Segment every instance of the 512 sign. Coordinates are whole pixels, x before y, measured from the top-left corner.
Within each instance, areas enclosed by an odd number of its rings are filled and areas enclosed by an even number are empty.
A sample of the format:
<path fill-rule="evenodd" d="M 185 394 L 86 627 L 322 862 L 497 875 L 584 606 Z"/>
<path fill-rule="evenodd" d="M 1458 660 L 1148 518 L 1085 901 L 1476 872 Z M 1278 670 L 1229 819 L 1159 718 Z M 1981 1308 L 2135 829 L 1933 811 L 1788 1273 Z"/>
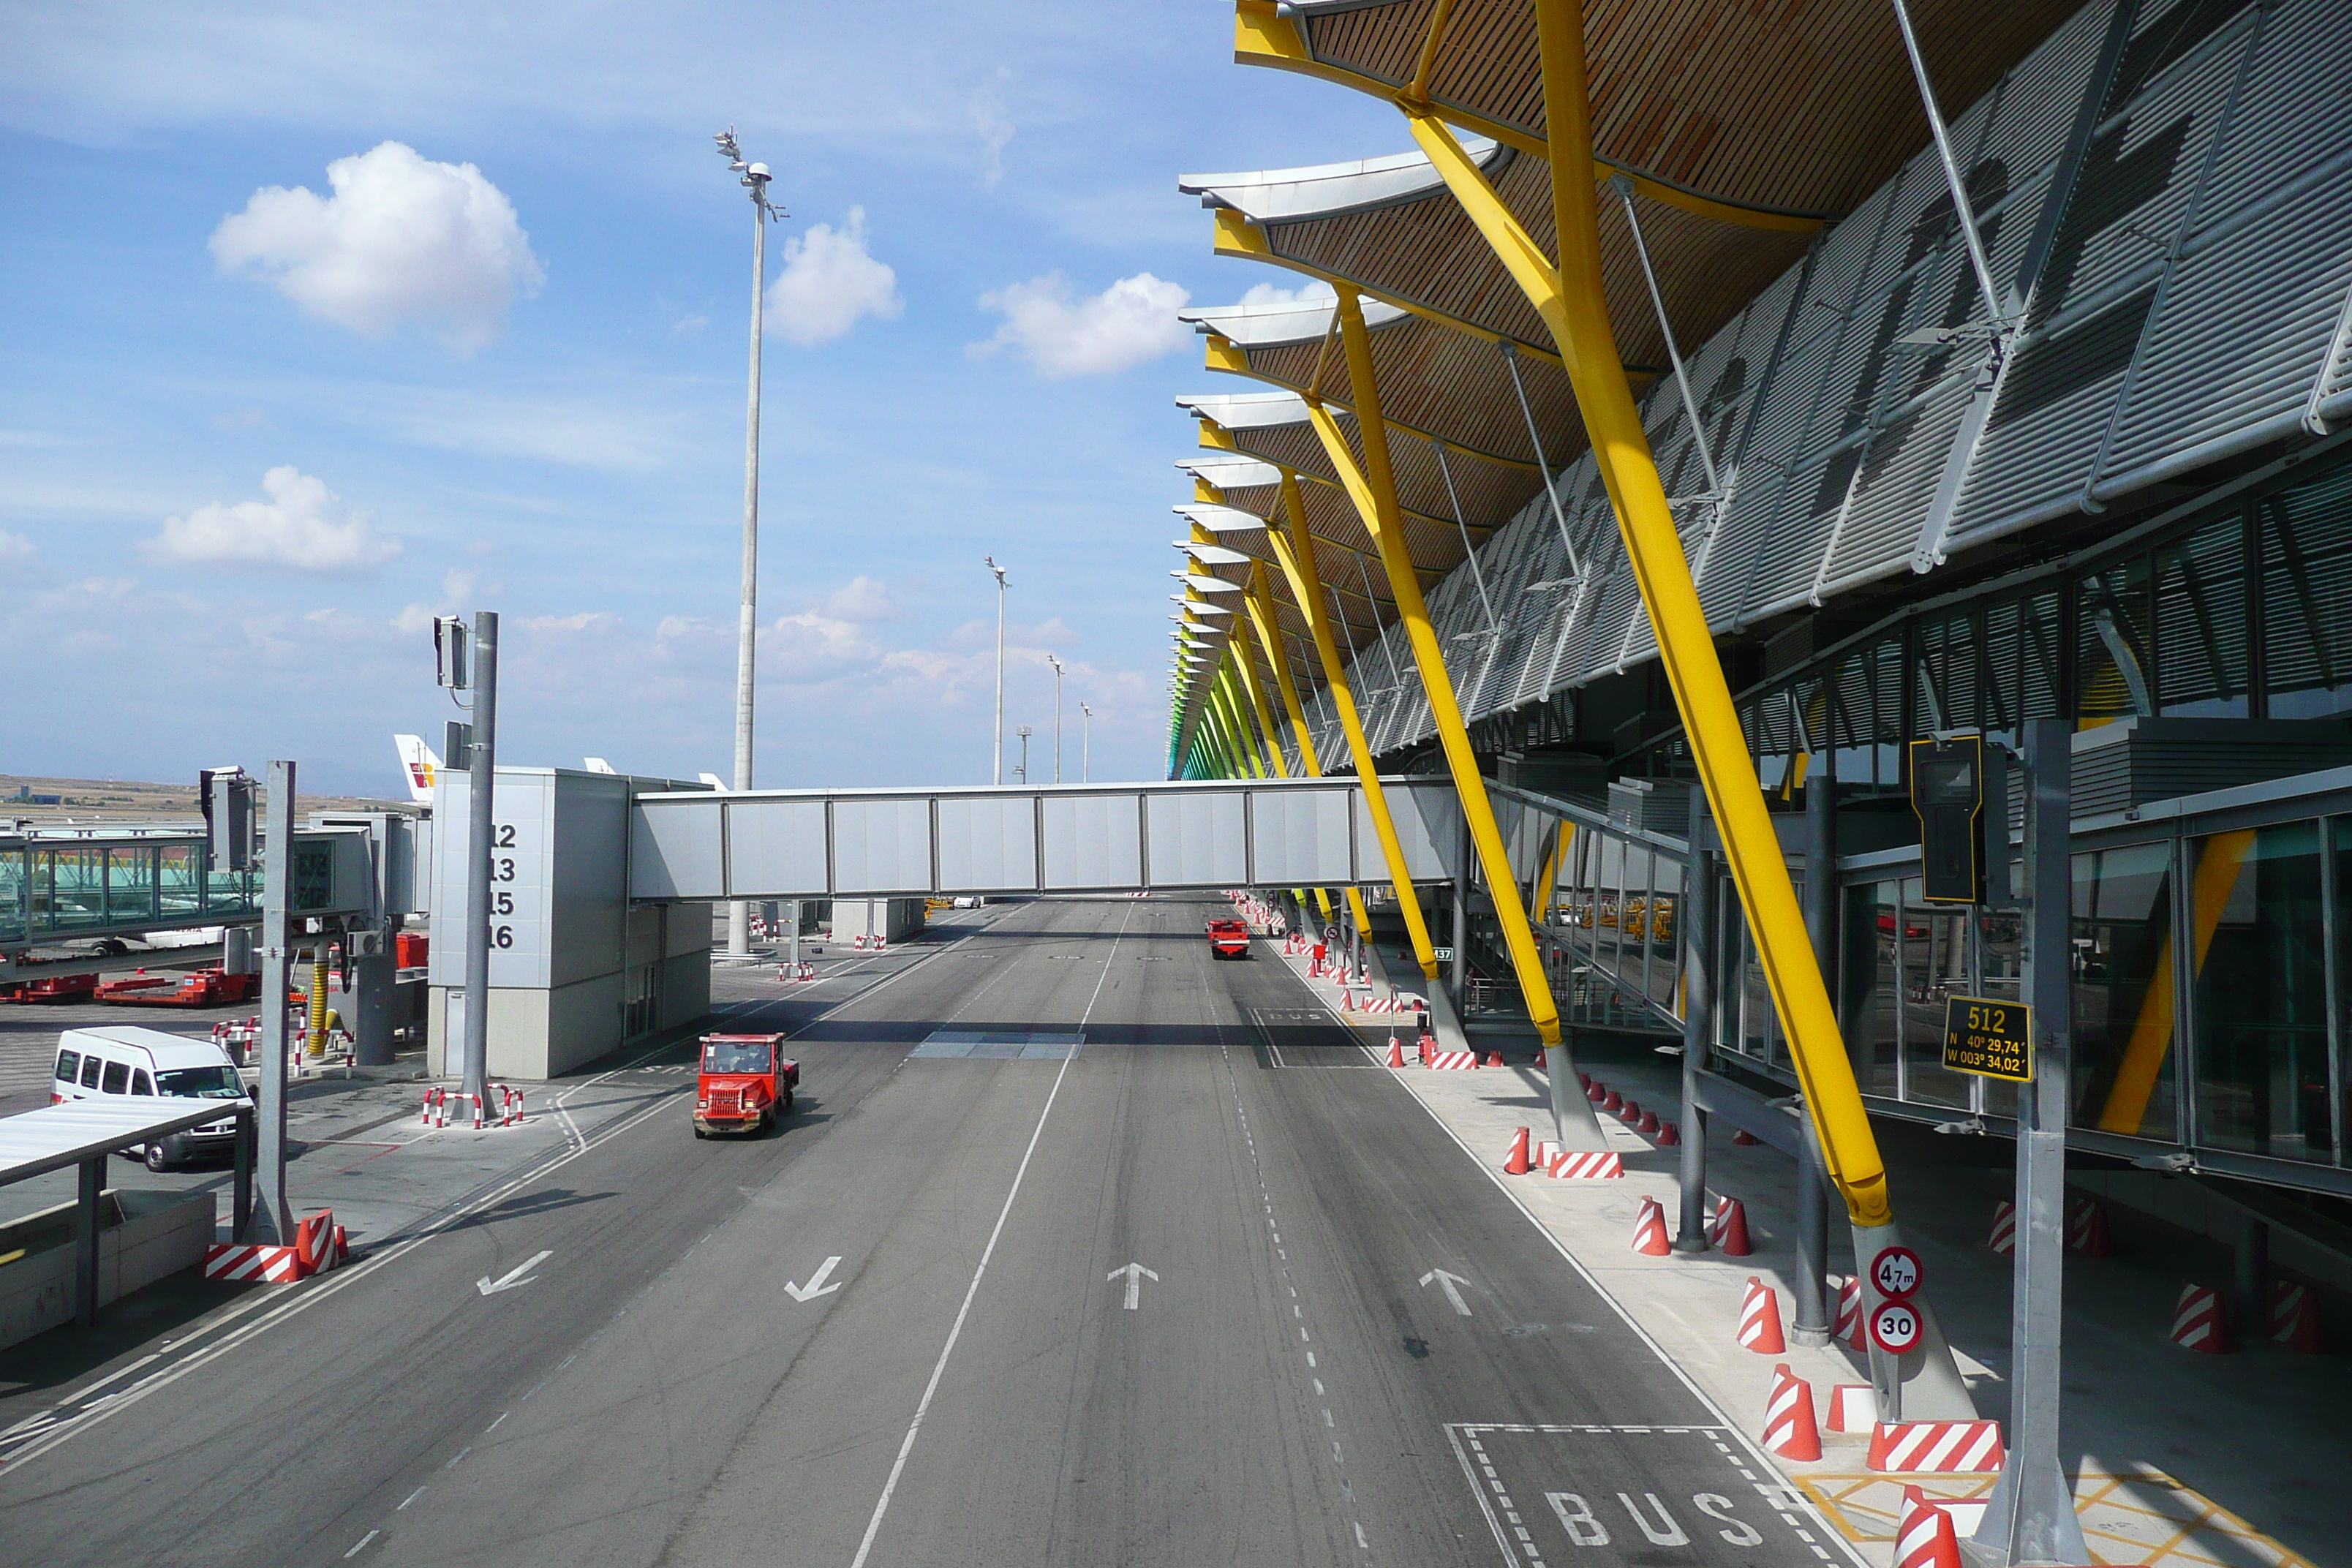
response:
<path fill-rule="evenodd" d="M 1941 1064 L 1946 1069 L 2019 1082 L 2032 1080 L 2032 1009 L 2021 1003 L 1962 996 L 1948 997 Z"/>

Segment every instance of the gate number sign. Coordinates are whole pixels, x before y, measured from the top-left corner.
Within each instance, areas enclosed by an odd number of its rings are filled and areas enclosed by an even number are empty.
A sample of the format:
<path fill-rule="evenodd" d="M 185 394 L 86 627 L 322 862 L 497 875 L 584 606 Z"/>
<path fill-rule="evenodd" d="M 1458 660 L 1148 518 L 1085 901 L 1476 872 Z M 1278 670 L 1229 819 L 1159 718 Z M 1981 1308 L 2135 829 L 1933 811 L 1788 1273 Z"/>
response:
<path fill-rule="evenodd" d="M 1874 1257 L 1870 1271 L 1873 1282 L 1881 1296 L 1892 1299 L 1906 1298 L 1917 1291 L 1923 1274 L 1921 1260 L 1916 1253 L 1906 1247 L 1890 1247 L 1882 1250 Z"/>
<path fill-rule="evenodd" d="M 1916 1349 L 1923 1338 L 1924 1325 L 1916 1310 L 1906 1301 L 1893 1300 L 1883 1303 L 1873 1311 L 1869 1323 L 1869 1331 L 1874 1341 L 1886 1352 L 1899 1355 Z"/>
<path fill-rule="evenodd" d="M 2032 1081 L 2032 1008 L 2018 1003 L 1962 996 L 1948 997 L 1941 1065 L 1948 1070 L 2019 1082 Z"/>

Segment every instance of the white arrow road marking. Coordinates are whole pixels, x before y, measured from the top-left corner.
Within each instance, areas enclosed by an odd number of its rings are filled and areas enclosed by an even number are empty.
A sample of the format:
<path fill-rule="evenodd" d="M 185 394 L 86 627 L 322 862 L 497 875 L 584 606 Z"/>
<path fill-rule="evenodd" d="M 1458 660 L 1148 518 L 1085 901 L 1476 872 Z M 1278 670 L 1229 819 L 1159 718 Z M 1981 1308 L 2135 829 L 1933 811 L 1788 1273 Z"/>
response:
<path fill-rule="evenodd" d="M 839 1282 L 829 1284 L 825 1283 L 832 1271 L 842 1260 L 838 1256 L 829 1257 L 813 1275 L 806 1286 L 799 1286 L 788 1281 L 783 1286 L 785 1292 L 797 1301 L 804 1301 L 814 1297 L 836 1291 L 841 1288 Z"/>
<path fill-rule="evenodd" d="M 1110 1271 L 1106 1279 L 1115 1281 L 1124 1276 L 1127 1280 L 1124 1303 L 1126 1310 L 1139 1310 L 1141 1279 L 1148 1278 L 1156 1282 L 1160 1279 L 1154 1271 L 1138 1263 L 1131 1262 L 1123 1268 Z"/>
<path fill-rule="evenodd" d="M 534 1281 L 523 1277 L 552 1255 L 551 1249 L 543 1249 L 523 1263 L 511 1269 L 494 1283 L 487 1275 L 478 1280 L 478 1289 L 483 1297 Z"/>
<path fill-rule="evenodd" d="M 1472 1312 L 1460 1293 L 1458 1287 L 1470 1281 L 1442 1269 L 1435 1269 L 1422 1276 L 1419 1282 L 1424 1289 L 1433 1280 L 1439 1282 L 1445 1296 L 1455 1311 L 1462 1316 L 1471 1316 Z"/>

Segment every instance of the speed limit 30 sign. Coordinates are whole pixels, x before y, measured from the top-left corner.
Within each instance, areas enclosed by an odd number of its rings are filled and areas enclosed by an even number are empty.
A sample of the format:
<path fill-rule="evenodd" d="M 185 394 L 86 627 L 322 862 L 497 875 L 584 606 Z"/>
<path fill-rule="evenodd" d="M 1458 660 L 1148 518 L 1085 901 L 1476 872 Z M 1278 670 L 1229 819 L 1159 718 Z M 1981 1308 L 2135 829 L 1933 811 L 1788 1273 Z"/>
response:
<path fill-rule="evenodd" d="M 1916 1348 L 1924 1336 L 1924 1322 L 1917 1310 L 1909 1301 L 1889 1300 L 1880 1304 L 1871 1314 L 1868 1328 L 1872 1340 L 1883 1350 L 1891 1354 L 1903 1354 Z"/>

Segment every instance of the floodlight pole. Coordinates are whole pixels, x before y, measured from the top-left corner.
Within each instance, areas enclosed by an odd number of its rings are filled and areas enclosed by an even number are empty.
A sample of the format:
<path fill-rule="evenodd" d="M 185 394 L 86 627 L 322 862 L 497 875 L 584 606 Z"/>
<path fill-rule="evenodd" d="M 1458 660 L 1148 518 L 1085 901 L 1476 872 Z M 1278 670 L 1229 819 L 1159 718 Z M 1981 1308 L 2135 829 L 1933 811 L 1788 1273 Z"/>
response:
<path fill-rule="evenodd" d="M 1082 783 L 1090 782 L 1090 736 L 1091 707 L 1082 700 L 1081 705 L 1082 720 Z"/>
<path fill-rule="evenodd" d="M 289 970 L 293 960 L 292 871 L 297 763 L 282 759 L 269 763 L 261 937 L 262 1003 L 257 1100 L 257 1146 L 253 1174 L 255 1205 L 237 1240 L 286 1247 L 294 1241 L 294 1222 L 285 1191 Z"/>
<path fill-rule="evenodd" d="M 477 611 L 471 630 L 472 738 L 468 752 L 467 838 L 461 1092 L 481 1106 L 488 1092 L 488 1017 L 493 918 L 491 907 L 495 825 L 495 790 L 499 616 L 495 612 Z"/>
<path fill-rule="evenodd" d="M 1054 780 L 1056 784 L 1062 784 L 1062 728 L 1063 710 L 1062 690 L 1065 668 L 1056 657 L 1048 654 L 1048 661 L 1055 672 L 1055 713 L 1054 765 Z"/>
<path fill-rule="evenodd" d="M 992 784 L 1002 785 L 1003 777 L 1003 722 L 1005 592 L 1007 585 L 1005 569 L 996 565 L 992 555 L 984 557 L 984 563 L 994 577 L 999 592 L 997 628 L 994 733 Z"/>
<path fill-rule="evenodd" d="M 754 268 L 750 334 L 744 517 L 742 549 L 733 788 L 740 793 L 753 786 L 754 681 L 756 657 L 756 591 L 765 228 L 774 212 L 765 193 L 772 176 L 766 164 L 744 163 L 731 128 L 715 138 L 720 153 L 730 158 L 730 170 L 740 171 L 754 210 Z M 749 958 L 750 904 L 740 900 L 729 903 L 727 952 L 733 958 Z"/>

